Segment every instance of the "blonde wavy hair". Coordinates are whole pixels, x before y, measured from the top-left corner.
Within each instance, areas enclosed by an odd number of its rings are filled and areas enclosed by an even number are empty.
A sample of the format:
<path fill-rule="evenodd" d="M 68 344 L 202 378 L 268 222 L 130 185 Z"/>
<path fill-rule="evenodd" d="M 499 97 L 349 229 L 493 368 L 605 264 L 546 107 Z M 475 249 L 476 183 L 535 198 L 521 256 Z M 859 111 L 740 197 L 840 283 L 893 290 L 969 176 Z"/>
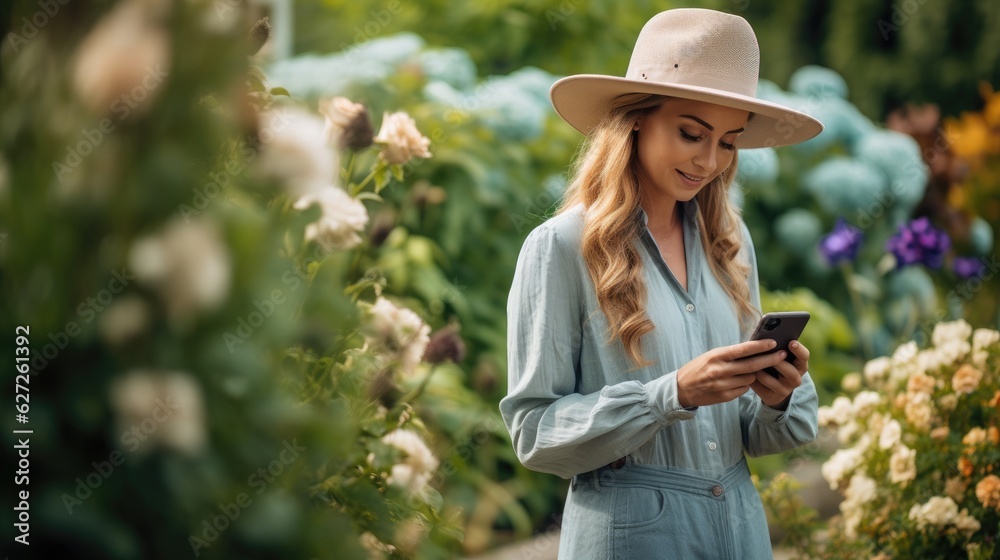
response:
<path fill-rule="evenodd" d="M 652 365 L 642 354 L 641 338 L 655 328 L 645 311 L 647 291 L 642 274 L 642 262 L 635 242 L 643 231 L 643 224 L 635 217 L 641 198 L 633 126 L 638 118 L 656 110 L 667 97 L 647 94 L 631 94 L 623 99 L 588 136 L 574 165 L 573 178 L 556 213 L 559 214 L 580 203 L 585 206 L 585 223 L 582 235 L 582 253 L 597 294 L 599 305 L 609 322 L 608 343 L 619 337 L 635 369 Z M 760 311 L 753 306 L 748 282 L 749 264 L 736 258 L 742 247 L 739 210 L 729 201 L 728 190 L 735 175 L 737 160 L 735 154 L 731 166 L 697 194 L 699 229 L 711 270 L 730 298 L 744 328 L 755 320 Z"/>

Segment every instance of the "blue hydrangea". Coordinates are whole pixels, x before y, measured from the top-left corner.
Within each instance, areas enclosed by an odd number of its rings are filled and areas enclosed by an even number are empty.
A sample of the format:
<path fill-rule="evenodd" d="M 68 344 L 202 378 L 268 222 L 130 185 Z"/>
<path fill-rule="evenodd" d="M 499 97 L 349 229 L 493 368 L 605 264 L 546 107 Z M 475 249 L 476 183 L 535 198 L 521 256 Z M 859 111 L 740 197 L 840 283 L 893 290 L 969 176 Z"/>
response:
<path fill-rule="evenodd" d="M 467 94 L 454 88 L 451 84 L 435 80 L 427 83 L 424 88 L 423 93 L 428 100 L 434 102 L 444 105 L 454 107 L 461 107 L 467 98 Z"/>
<path fill-rule="evenodd" d="M 819 239 L 822 232 L 822 225 L 817 217 L 809 211 L 799 208 L 795 208 L 784 213 L 775 221 L 775 234 L 778 240 L 787 248 L 797 254 L 801 255 L 812 251 Z"/>
<path fill-rule="evenodd" d="M 477 69 L 471 58 L 465 50 L 454 48 L 442 48 L 440 49 L 429 49 L 420 53 L 418 60 L 424 73 L 428 80 L 442 82 L 458 90 L 467 91 L 475 85 L 477 78 Z"/>
<path fill-rule="evenodd" d="M 779 172 L 779 161 L 776 151 L 772 148 L 761 148 L 757 149 L 743 149 L 739 151 L 737 176 L 741 182 L 748 184 L 770 184 L 776 182 Z"/>
<path fill-rule="evenodd" d="M 814 65 L 807 65 L 796 70 L 789 79 L 789 90 L 801 96 L 824 98 L 835 97 L 846 100 L 848 93 L 848 87 L 842 76 L 833 70 L 825 67 Z"/>
<path fill-rule="evenodd" d="M 911 136 L 891 130 L 879 129 L 863 136 L 859 141 L 855 153 L 858 159 L 880 170 L 888 180 L 893 200 L 892 210 L 894 215 L 910 215 L 914 207 L 923 199 L 928 177 L 928 170 L 922 159 L 919 146 Z"/>
<path fill-rule="evenodd" d="M 305 55 L 276 61 L 267 68 L 266 75 L 272 84 L 284 87 L 297 97 L 343 95 L 355 86 L 383 82 L 396 71 L 397 66 L 415 56 L 424 46 L 424 40 L 414 33 L 402 33 L 358 44 L 342 52 L 326 55 Z"/>
<path fill-rule="evenodd" d="M 811 155 L 824 151 L 837 144 L 843 144 L 848 151 L 853 151 L 859 139 L 866 134 L 875 130 L 875 125 L 852 104 L 846 100 L 835 97 L 828 97 L 821 100 L 814 98 L 797 98 L 794 107 L 807 113 L 821 121 L 825 129 L 816 137 L 805 142 L 792 146 L 793 150 L 801 154 Z"/>
<path fill-rule="evenodd" d="M 546 119 L 552 111 L 548 98 L 548 91 L 556 77 L 536 68 L 526 67 L 506 76 L 492 77 L 476 90 L 473 99 L 468 100 L 468 107 L 479 107 L 484 120 L 497 134 L 501 140 L 524 140 L 534 138 L 541 134 Z"/>
<path fill-rule="evenodd" d="M 785 104 L 786 100 L 789 96 L 782 88 L 770 80 L 760 79 L 757 86 L 757 97 L 763 100 L 781 104 Z"/>
<path fill-rule="evenodd" d="M 988 222 L 980 217 L 976 217 L 971 221 L 969 233 L 970 241 L 976 253 L 980 255 L 987 255 L 992 249 L 994 236 L 992 228 Z"/>
<path fill-rule="evenodd" d="M 883 174 L 869 164 L 852 158 L 837 157 L 822 162 L 807 173 L 803 178 L 803 187 L 814 196 L 825 212 L 832 216 L 856 216 L 859 211 L 880 203 L 880 196 L 886 187 L 886 180 Z"/>

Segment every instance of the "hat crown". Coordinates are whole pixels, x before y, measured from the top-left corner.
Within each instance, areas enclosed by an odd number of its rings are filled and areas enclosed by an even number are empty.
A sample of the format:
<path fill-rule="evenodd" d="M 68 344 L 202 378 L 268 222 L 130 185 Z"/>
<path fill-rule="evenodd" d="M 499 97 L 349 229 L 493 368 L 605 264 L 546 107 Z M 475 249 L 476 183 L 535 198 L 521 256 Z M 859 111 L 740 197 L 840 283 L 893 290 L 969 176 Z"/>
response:
<path fill-rule="evenodd" d="M 756 37 L 749 23 L 741 17 L 712 10 L 691 8 L 668 10 L 657 15 L 648 21 L 641 31 L 635 45 L 626 76 L 630 80 L 718 89 L 750 97 L 756 97 L 759 68 L 759 48 Z"/>

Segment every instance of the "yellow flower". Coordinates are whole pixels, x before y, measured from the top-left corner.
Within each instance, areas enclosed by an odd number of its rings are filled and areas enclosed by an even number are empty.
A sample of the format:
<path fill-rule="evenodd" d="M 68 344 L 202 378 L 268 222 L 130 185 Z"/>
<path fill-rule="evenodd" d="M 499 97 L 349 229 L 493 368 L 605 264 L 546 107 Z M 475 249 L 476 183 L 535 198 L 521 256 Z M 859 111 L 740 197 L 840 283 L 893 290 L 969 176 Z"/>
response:
<path fill-rule="evenodd" d="M 1000 512 L 1000 477 L 991 474 L 985 477 L 976 485 L 975 492 L 977 498 L 984 507 L 993 508 Z"/>
<path fill-rule="evenodd" d="M 969 394 L 977 389 L 982 378 L 983 372 L 968 364 L 963 364 L 955 373 L 952 379 L 952 387 L 955 392 Z"/>

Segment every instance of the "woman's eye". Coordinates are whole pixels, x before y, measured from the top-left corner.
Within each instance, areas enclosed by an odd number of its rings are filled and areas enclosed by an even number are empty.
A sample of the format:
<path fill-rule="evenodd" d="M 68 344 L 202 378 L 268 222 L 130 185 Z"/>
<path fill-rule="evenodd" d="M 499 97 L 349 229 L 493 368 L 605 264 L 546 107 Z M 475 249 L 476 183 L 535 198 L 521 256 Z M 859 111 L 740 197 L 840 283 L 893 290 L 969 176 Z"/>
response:
<path fill-rule="evenodd" d="M 680 129 L 680 132 L 682 136 L 685 140 L 692 141 L 696 141 L 701 139 L 701 137 L 699 136 L 692 135 L 686 132 L 684 129 Z"/>
<path fill-rule="evenodd" d="M 730 151 L 734 151 L 735 149 L 735 144 L 720 142 L 720 146 L 722 146 L 724 150 L 725 149 Z"/>

